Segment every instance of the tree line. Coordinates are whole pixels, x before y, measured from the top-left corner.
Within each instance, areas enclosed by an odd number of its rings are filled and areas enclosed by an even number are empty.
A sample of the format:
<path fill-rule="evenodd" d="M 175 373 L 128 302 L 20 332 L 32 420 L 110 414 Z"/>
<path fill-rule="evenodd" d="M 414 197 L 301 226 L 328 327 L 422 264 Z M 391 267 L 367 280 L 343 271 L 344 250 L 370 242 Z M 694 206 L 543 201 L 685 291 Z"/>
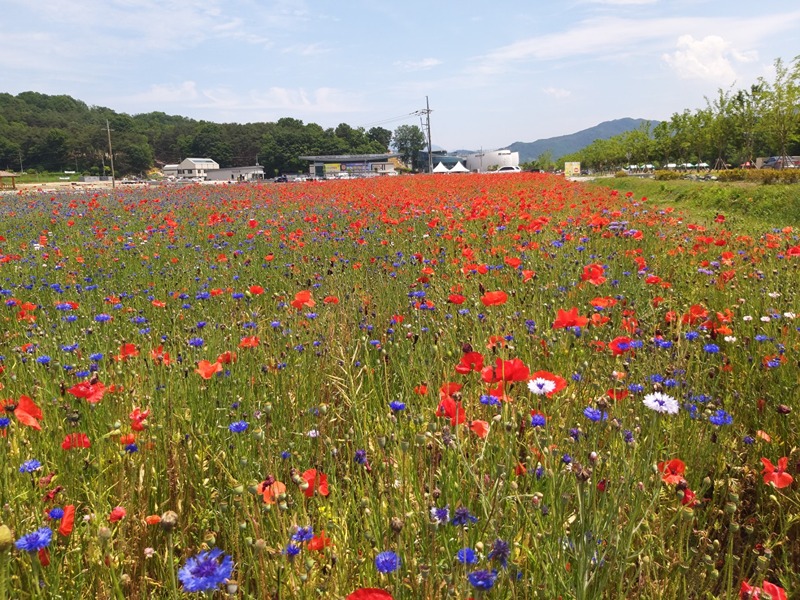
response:
<path fill-rule="evenodd" d="M 15 95 L 0 93 L 0 169 L 12 171 L 56 171 L 69 170 L 89 174 L 111 173 L 107 125 L 111 132 L 115 169 L 118 174 L 143 174 L 152 168 L 179 162 L 186 157 L 210 157 L 224 167 L 260 164 L 268 177 L 283 173 L 304 171 L 308 164 L 298 156 L 314 155 L 385 153 L 392 143 L 393 133 L 381 127 L 365 129 L 342 123 L 333 129 L 291 118 L 282 118 L 275 122 L 229 123 L 220 124 L 157 112 L 133 115 L 118 113 L 108 108 L 88 105 L 67 95 L 47 95 L 35 92 L 25 92 Z"/>
<path fill-rule="evenodd" d="M 608 170 L 630 165 L 652 164 L 656 167 L 663 167 L 668 164 L 707 163 L 712 168 L 737 167 L 754 163 L 757 157 L 774 156 L 782 157 L 800 155 L 800 55 L 787 65 L 779 58 L 774 63 L 775 77 L 771 82 L 762 77 L 754 84 L 742 89 L 720 89 L 713 98 L 705 98 L 706 106 L 692 111 L 688 109 L 672 115 L 670 119 L 656 124 L 645 123 L 639 128 L 608 139 L 597 140 L 577 153 L 563 157 L 559 162 L 579 161 L 583 167 L 601 170 Z"/>

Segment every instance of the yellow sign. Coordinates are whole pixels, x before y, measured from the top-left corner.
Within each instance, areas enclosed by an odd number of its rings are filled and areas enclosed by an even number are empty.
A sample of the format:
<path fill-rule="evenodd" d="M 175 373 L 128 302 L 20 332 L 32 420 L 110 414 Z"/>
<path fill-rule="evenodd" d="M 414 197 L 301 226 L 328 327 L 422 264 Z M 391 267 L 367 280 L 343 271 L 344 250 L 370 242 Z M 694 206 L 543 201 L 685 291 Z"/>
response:
<path fill-rule="evenodd" d="M 565 176 L 579 176 L 581 173 L 580 166 L 580 162 L 565 162 L 565 166 L 564 171 Z"/>

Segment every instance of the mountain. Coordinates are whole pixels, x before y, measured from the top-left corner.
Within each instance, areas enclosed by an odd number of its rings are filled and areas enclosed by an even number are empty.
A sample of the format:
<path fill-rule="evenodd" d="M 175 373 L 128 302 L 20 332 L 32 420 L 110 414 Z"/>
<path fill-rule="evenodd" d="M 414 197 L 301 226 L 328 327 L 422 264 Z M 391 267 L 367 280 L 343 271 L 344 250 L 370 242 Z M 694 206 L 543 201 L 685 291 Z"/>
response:
<path fill-rule="evenodd" d="M 589 145 L 597 139 L 607 139 L 638 128 L 648 119 L 621 118 L 614 120 L 603 122 L 593 127 L 570 134 L 544 139 L 540 139 L 533 142 L 516 142 L 506 147 L 512 151 L 519 152 L 520 163 L 533 161 L 546 151 L 550 151 L 553 160 L 578 151 Z M 660 122 L 650 119 L 651 126 L 654 127 Z"/>

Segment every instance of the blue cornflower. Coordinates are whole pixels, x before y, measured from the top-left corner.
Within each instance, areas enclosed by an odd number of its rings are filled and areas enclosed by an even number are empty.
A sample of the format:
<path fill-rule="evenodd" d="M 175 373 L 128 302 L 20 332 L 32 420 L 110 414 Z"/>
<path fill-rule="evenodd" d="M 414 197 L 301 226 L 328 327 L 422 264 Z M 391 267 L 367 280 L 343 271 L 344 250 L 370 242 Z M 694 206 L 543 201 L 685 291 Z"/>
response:
<path fill-rule="evenodd" d="M 4 429 L 8 427 L 10 423 L 10 419 L 7 417 L 0 417 L 0 429 Z"/>
<path fill-rule="evenodd" d="M 468 580 L 472 586 L 479 590 L 485 591 L 491 589 L 495 583 L 497 575 L 497 571 L 493 570 L 492 571 L 486 570 L 476 570 L 468 574 Z"/>
<path fill-rule="evenodd" d="M 40 469 L 42 466 L 41 462 L 35 459 L 29 459 L 22 464 L 19 468 L 19 473 L 32 473 Z"/>
<path fill-rule="evenodd" d="M 203 338 L 198 337 L 194 337 L 194 338 L 189 339 L 188 343 L 191 347 L 198 348 L 203 346 L 204 342 Z"/>
<path fill-rule="evenodd" d="M 89 357 L 91 361 L 97 362 L 101 361 L 104 357 L 105 356 L 101 353 L 94 353 L 89 356 Z"/>
<path fill-rule="evenodd" d="M 708 419 L 712 424 L 719 426 L 728 425 L 733 422 L 733 417 L 723 409 L 718 409 L 715 413 L 711 415 Z"/>
<path fill-rule="evenodd" d="M 48 547 L 51 541 L 53 533 L 51 529 L 47 527 L 43 527 L 34 532 L 24 535 L 15 542 L 15 546 L 17 549 L 33 553 Z"/>
<path fill-rule="evenodd" d="M 449 505 L 442 508 L 436 507 L 432 507 L 430 510 L 431 518 L 436 525 L 441 525 L 447 523 L 449 520 Z"/>
<path fill-rule="evenodd" d="M 635 440 L 632 431 L 625 429 L 623 432 L 623 437 L 625 442 L 630 444 L 634 442 Z"/>
<path fill-rule="evenodd" d="M 568 454 L 564 454 L 561 459 L 564 464 L 570 464 L 572 461 L 572 457 Z"/>
<path fill-rule="evenodd" d="M 184 566 L 179 569 L 178 576 L 186 592 L 201 592 L 213 590 L 226 582 L 231 576 L 233 565 L 231 556 L 225 554 L 219 549 L 215 548 L 210 551 L 204 551 L 193 557 L 188 558 Z"/>
<path fill-rule="evenodd" d="M 718 345 L 710 343 L 704 346 L 704 351 L 708 353 L 713 354 L 718 353 L 720 349 Z"/>
<path fill-rule="evenodd" d="M 403 410 L 406 408 L 406 404 L 404 402 L 395 400 L 390 402 L 389 406 L 393 412 L 398 412 Z"/>
<path fill-rule="evenodd" d="M 491 406 L 500 406 L 501 402 L 499 397 L 492 395 L 484 394 L 480 396 L 480 403 Z"/>
<path fill-rule="evenodd" d="M 313 537 L 313 529 L 312 525 L 307 527 L 297 527 L 295 533 L 291 536 L 291 540 L 295 542 L 303 542 L 310 541 Z"/>
<path fill-rule="evenodd" d="M 544 427 L 546 424 L 546 416 L 540 413 L 537 413 L 531 416 L 531 427 Z"/>
<path fill-rule="evenodd" d="M 494 542 L 492 548 L 487 557 L 490 560 L 499 562 L 504 568 L 507 567 L 507 562 L 510 555 L 510 548 L 508 543 L 498 537 Z"/>
<path fill-rule="evenodd" d="M 355 462 L 361 465 L 366 465 L 368 461 L 366 450 L 360 449 L 355 451 L 354 458 Z"/>
<path fill-rule="evenodd" d="M 466 547 L 459 550 L 456 555 L 456 559 L 463 564 L 474 564 L 478 562 L 478 558 L 473 549 Z"/>
<path fill-rule="evenodd" d="M 743 438 L 743 443 L 747 445 L 751 445 L 755 443 L 755 438 L 752 438 L 754 437 L 748 435 Z"/>
<path fill-rule="evenodd" d="M 291 560 L 300 553 L 301 549 L 302 548 L 298 545 L 291 542 L 283 549 L 282 553 L 284 554 Z"/>
<path fill-rule="evenodd" d="M 233 433 L 242 433 L 248 429 L 249 425 L 246 421 L 238 421 L 232 422 L 229 426 L 229 431 Z"/>
<path fill-rule="evenodd" d="M 131 443 L 126 445 L 125 445 L 124 449 L 126 453 L 132 454 L 136 452 L 138 452 L 138 445 L 135 443 Z"/>
<path fill-rule="evenodd" d="M 584 416 L 586 416 L 589 420 L 593 422 L 597 422 L 601 420 L 607 420 L 608 416 L 608 413 L 596 408 L 592 407 L 586 407 L 583 412 Z"/>
<path fill-rule="evenodd" d="M 642 384 L 638 383 L 633 383 L 628 385 L 628 389 L 630 393 L 639 393 L 643 391 L 644 390 L 644 386 Z"/>
<path fill-rule="evenodd" d="M 51 357 L 47 355 L 43 355 L 36 358 L 36 362 L 40 364 L 46 365 L 50 363 L 51 361 Z"/>
<path fill-rule="evenodd" d="M 64 510 L 60 507 L 56 507 L 51 509 L 48 513 L 48 517 L 52 520 L 59 520 L 63 518 L 64 514 Z"/>
<path fill-rule="evenodd" d="M 392 551 L 385 551 L 378 554 L 375 559 L 375 565 L 377 570 L 381 573 L 390 573 L 398 569 L 401 563 L 399 556 Z"/>
<path fill-rule="evenodd" d="M 94 319 L 95 322 L 100 322 L 100 323 L 109 321 L 113 318 L 109 315 L 104 313 L 102 313 L 95 316 Z"/>
<path fill-rule="evenodd" d="M 285 460 L 289 459 L 292 455 L 290 451 L 285 451 L 287 450 L 283 451 L 282 451 L 280 455 L 283 460 Z"/>
<path fill-rule="evenodd" d="M 453 518 L 450 520 L 450 524 L 458 526 L 467 526 L 470 522 L 474 523 L 478 521 L 478 518 L 473 515 L 469 512 L 468 508 L 461 506 L 455 509 Z"/>
<path fill-rule="evenodd" d="M 689 331 L 684 334 L 685 339 L 688 341 L 693 341 L 699 337 L 699 333 L 698 333 L 694 331 Z"/>

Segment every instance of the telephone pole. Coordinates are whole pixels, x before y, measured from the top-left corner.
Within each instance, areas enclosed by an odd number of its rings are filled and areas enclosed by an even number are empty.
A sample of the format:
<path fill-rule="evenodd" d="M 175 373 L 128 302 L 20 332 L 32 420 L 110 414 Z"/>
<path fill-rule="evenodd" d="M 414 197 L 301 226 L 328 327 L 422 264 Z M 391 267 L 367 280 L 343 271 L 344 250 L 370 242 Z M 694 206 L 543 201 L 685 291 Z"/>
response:
<path fill-rule="evenodd" d="M 428 151 L 427 155 L 428 157 L 428 171 L 430 174 L 433 170 L 432 145 L 431 140 L 430 113 L 432 112 L 429 106 L 428 96 L 426 96 L 426 109 L 415 111 L 412 115 L 420 116 L 420 120 L 424 115 L 425 119 L 424 127 L 427 135 Z"/>
<path fill-rule="evenodd" d="M 115 172 L 114 167 L 113 152 L 111 138 L 111 132 L 109 122 L 107 118 L 106 122 L 110 157 L 112 176 L 112 190 L 115 190 Z"/>

